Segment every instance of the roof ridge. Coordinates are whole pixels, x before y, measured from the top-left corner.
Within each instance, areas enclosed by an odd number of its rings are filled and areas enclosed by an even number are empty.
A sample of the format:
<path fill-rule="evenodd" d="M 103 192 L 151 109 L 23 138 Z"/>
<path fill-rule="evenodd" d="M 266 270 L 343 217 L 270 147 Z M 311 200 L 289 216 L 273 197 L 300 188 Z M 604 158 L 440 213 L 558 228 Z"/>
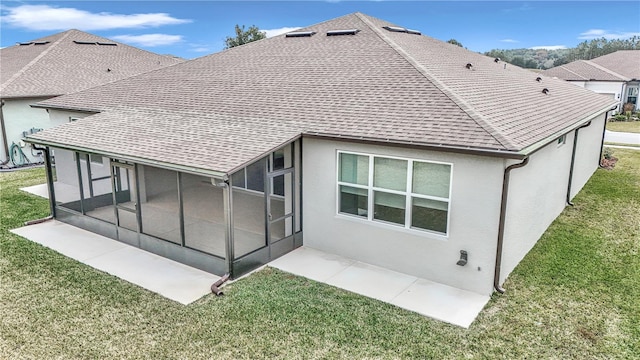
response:
<path fill-rule="evenodd" d="M 0 91 L 4 90 L 7 86 L 14 82 L 17 78 L 24 74 L 27 70 L 40 60 L 67 37 L 68 37 L 71 31 L 62 32 L 64 35 L 54 42 L 31 61 L 27 64 L 21 69 L 17 72 L 9 79 L 5 83 L 0 85 Z"/>
<path fill-rule="evenodd" d="M 587 78 L 570 69 L 565 65 L 561 65 L 560 68 L 565 70 L 575 75 L 580 78 L 587 80 L 588 80 Z M 578 60 L 581 61 L 583 60 Z"/>
<path fill-rule="evenodd" d="M 369 27 L 397 53 L 401 56 L 421 74 L 436 87 L 474 121 L 485 131 L 506 149 L 514 149 L 518 146 L 503 135 L 498 129 L 493 126 L 480 114 L 475 111 L 472 106 L 462 99 L 451 89 L 438 79 L 394 42 L 372 23 L 362 13 L 355 13 L 355 15 Z"/>
<path fill-rule="evenodd" d="M 582 60 L 586 63 L 603 71 L 604 71 L 625 81 L 629 81 L 630 79 L 609 69 L 589 60 Z"/>

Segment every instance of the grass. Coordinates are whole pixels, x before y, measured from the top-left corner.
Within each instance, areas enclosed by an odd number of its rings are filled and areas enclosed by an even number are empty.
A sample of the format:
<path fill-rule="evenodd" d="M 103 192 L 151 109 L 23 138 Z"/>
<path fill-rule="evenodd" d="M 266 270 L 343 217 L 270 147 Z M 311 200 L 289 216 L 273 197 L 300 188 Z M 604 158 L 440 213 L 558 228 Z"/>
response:
<path fill-rule="evenodd" d="M 636 133 L 640 133 L 640 121 L 630 121 L 626 122 L 608 122 L 606 127 L 608 131 L 623 132 Z"/>
<path fill-rule="evenodd" d="M 614 155 L 620 159 L 613 171 L 598 170 L 574 201 L 553 224 L 505 283 L 506 294 L 493 296 L 487 306 L 468 330 L 423 317 L 387 304 L 269 268 L 228 286 L 223 297 L 206 296 L 194 304 L 183 306 L 72 260 L 7 232 L 27 220 L 48 215 L 47 202 L 19 191 L 17 187 L 43 182 L 43 169 L 0 174 L 1 195 L 0 216 L 0 357 L 10 359 L 192 359 L 319 358 L 534 359 L 633 359 L 640 353 L 640 151 L 614 149 Z"/>

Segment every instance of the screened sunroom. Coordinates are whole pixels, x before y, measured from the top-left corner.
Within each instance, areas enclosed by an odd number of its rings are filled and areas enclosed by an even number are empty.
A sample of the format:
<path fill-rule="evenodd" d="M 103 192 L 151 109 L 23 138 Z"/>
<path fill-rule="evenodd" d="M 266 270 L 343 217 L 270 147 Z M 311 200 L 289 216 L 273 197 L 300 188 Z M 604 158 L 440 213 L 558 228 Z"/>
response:
<path fill-rule="evenodd" d="M 231 173 L 217 177 L 195 171 L 113 157 L 106 154 L 82 152 L 69 149 L 49 147 L 47 164 L 50 195 L 53 215 L 59 220 L 201 269 L 219 275 L 227 273 L 237 277 L 262 265 L 302 245 L 300 210 L 300 139 L 275 150 L 257 160 L 238 167 Z"/>

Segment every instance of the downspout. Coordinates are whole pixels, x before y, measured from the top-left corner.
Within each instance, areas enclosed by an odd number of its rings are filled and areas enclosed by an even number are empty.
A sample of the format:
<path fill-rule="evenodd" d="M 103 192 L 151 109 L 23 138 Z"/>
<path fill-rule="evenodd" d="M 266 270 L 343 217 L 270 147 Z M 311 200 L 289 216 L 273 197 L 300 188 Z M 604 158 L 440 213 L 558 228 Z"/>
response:
<path fill-rule="evenodd" d="M 522 162 L 508 166 L 504 171 L 502 193 L 500 213 L 498 232 L 498 234 L 494 279 L 494 289 L 500 293 L 504 293 L 506 290 L 499 285 L 500 278 L 502 255 L 504 236 L 506 212 L 508 195 L 508 190 L 511 170 L 525 166 L 529 161 L 529 157 L 526 157 Z"/>
<path fill-rule="evenodd" d="M 575 129 L 573 145 L 572 150 L 571 160 L 569 172 L 569 176 L 567 190 L 566 199 L 566 203 L 571 206 L 575 206 L 571 201 L 571 191 L 573 174 L 578 138 L 578 133 L 580 129 L 587 127 L 591 125 L 592 121 L 590 121 L 585 124 Z M 605 119 L 605 125 L 606 123 L 606 117 Z"/>
<path fill-rule="evenodd" d="M 9 147 L 8 149 L 6 130 L 4 117 L 3 112 L 3 108 L 5 104 L 4 100 L 0 99 L 0 127 L 2 135 L 3 147 L 4 153 L 6 156 L 6 160 L 2 161 L 0 161 L 0 165 L 4 165 L 8 163 L 10 159 L 9 152 Z"/>
<path fill-rule="evenodd" d="M 43 152 L 45 164 L 47 183 L 48 188 L 49 192 L 49 197 L 50 215 L 46 217 L 39 219 L 29 221 L 25 222 L 25 226 L 31 225 L 38 224 L 55 218 L 56 213 L 55 210 L 55 203 L 56 205 L 54 188 L 52 167 L 49 148 L 48 147 L 40 148 L 33 144 L 31 145 L 35 150 Z"/>
<path fill-rule="evenodd" d="M 609 112 L 614 110 L 618 107 L 613 107 L 605 113 L 605 119 L 603 127 L 601 143 L 600 152 L 598 160 L 598 167 L 602 169 L 601 162 L 603 153 L 604 143 L 607 121 L 609 113 Z"/>

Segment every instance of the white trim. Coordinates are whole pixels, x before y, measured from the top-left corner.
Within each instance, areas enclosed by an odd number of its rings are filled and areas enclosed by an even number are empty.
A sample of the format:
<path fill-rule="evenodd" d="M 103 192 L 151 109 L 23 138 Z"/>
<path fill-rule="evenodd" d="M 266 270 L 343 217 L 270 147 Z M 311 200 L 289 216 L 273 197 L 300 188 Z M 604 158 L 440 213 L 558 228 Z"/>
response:
<path fill-rule="evenodd" d="M 355 219 L 366 220 L 361 216 L 340 212 L 340 186 L 347 186 L 367 190 L 367 222 L 381 224 L 396 229 L 403 229 L 415 233 L 426 233 L 436 235 L 445 239 L 449 237 L 450 223 L 451 204 L 453 181 L 453 163 L 420 159 L 381 155 L 339 150 L 336 150 L 336 195 L 335 193 L 336 214 L 339 218 L 343 216 L 350 219 Z M 425 163 L 446 165 L 450 167 L 449 186 L 448 198 L 413 193 L 413 176 L 414 162 L 421 162 Z M 447 216 L 446 231 L 443 233 L 436 231 L 427 229 L 423 229 L 412 226 L 412 210 L 413 198 L 418 198 L 443 202 L 447 202 Z M 406 187 L 405 191 L 400 191 L 377 187 L 373 186 L 374 178 L 374 161 L 376 157 L 381 158 L 386 158 L 405 161 L 407 162 L 406 183 Z M 374 195 L 375 191 L 405 196 L 405 215 L 404 224 L 398 224 L 374 218 Z M 340 181 L 340 154 L 345 154 L 368 157 L 368 181 L 367 185 L 356 184 Z"/>

